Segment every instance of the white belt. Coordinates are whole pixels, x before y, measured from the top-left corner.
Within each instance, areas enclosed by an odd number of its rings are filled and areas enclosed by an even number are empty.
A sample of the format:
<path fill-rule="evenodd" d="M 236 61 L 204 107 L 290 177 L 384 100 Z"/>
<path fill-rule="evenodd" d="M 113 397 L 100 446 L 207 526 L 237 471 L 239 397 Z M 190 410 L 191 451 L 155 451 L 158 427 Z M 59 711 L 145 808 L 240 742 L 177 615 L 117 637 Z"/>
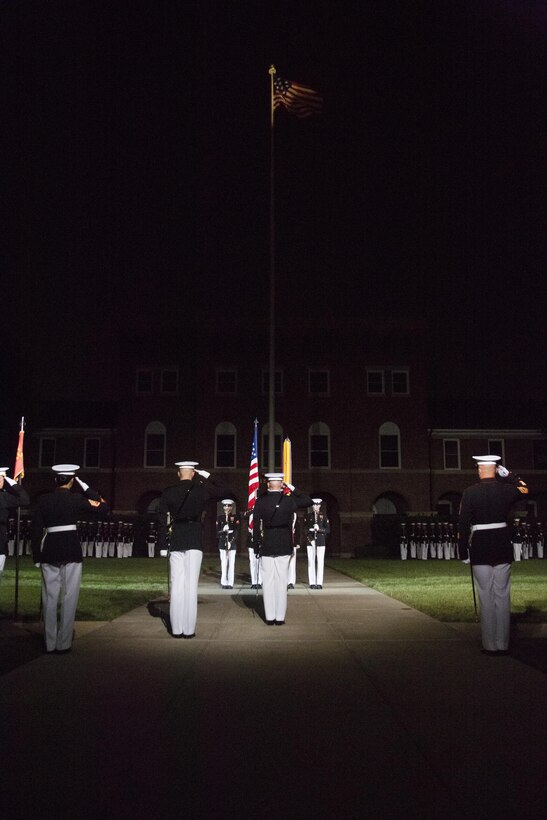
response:
<path fill-rule="evenodd" d="M 473 525 L 471 528 L 471 532 L 482 530 L 486 530 L 504 528 L 508 527 L 506 522 L 496 522 L 498 523 L 481 524 Z"/>
<path fill-rule="evenodd" d="M 71 525 L 64 525 L 49 527 L 45 529 L 48 534 L 51 533 L 67 531 L 73 531 L 77 530 L 77 526 L 75 524 Z"/>

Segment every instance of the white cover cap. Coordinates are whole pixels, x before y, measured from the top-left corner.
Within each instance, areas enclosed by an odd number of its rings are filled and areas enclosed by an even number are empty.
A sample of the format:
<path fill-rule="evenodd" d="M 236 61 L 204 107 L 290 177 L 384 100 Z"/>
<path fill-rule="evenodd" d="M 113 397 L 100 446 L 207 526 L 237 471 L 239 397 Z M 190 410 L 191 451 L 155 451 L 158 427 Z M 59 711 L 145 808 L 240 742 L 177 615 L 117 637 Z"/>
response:
<path fill-rule="evenodd" d="M 320 498 L 312 498 L 313 503 L 314 505 L 318 505 L 322 503 L 322 499 Z"/>
<path fill-rule="evenodd" d="M 233 505 L 234 503 L 235 502 L 231 499 L 223 499 L 222 502 L 223 505 Z"/>
<path fill-rule="evenodd" d="M 284 474 L 282 473 L 265 473 L 265 476 L 268 481 L 283 481 L 284 479 Z"/>
<path fill-rule="evenodd" d="M 196 466 L 198 466 L 199 462 L 189 461 L 178 461 L 180 462 L 175 462 L 175 466 L 179 467 L 177 468 L 195 469 Z"/>
<path fill-rule="evenodd" d="M 56 473 L 69 476 L 74 475 L 80 468 L 80 466 L 75 464 L 56 464 L 58 465 L 53 465 L 51 469 Z"/>
<path fill-rule="evenodd" d="M 487 464 L 494 465 L 502 458 L 497 455 L 488 454 L 490 455 L 476 456 L 471 457 L 479 464 Z"/>

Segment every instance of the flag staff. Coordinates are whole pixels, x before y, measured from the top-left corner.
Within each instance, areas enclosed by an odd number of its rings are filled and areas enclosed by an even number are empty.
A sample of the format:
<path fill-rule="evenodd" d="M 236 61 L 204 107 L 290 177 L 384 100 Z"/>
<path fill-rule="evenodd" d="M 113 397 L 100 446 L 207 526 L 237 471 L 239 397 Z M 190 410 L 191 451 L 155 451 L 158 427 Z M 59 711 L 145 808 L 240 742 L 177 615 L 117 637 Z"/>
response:
<path fill-rule="evenodd" d="M 269 308 L 270 313 L 269 322 L 269 403 L 268 426 L 268 472 L 275 472 L 275 222 L 274 149 L 274 77 L 276 73 L 275 65 L 271 65 L 269 69 L 271 97 L 270 128 L 270 267 Z"/>
<path fill-rule="evenodd" d="M 16 522 L 15 553 L 15 588 L 14 611 L 14 621 L 17 621 L 18 617 L 19 578 L 19 553 L 20 535 L 21 513 L 21 506 L 17 507 Z M 24 415 L 21 420 L 14 473 L 14 478 L 20 486 L 24 475 L 23 448 L 24 426 Z"/>

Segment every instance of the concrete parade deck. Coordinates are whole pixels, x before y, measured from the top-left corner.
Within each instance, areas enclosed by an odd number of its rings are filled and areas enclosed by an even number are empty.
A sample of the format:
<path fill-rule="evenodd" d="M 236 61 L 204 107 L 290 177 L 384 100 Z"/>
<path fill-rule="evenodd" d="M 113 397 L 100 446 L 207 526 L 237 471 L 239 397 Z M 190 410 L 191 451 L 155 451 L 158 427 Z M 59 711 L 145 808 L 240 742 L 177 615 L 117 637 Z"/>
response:
<path fill-rule="evenodd" d="M 41 654 L 0 677 L 2 772 L 1 813 L 5 820 L 21 818 L 86 820 L 90 818 L 275 818 L 541 818 L 547 804 L 545 753 L 546 678 L 542 672 L 512 657 L 481 656 L 477 626 L 460 629 L 439 622 L 328 568 L 323 590 L 313 591 L 300 582 L 290 594 L 286 625 L 269 627 L 263 621 L 261 601 L 247 585 L 225 590 L 203 578 L 199 591 L 197 638 L 174 641 L 158 616 L 162 606 L 141 607 L 109 623 L 79 625 L 72 653 L 61 656 Z"/>

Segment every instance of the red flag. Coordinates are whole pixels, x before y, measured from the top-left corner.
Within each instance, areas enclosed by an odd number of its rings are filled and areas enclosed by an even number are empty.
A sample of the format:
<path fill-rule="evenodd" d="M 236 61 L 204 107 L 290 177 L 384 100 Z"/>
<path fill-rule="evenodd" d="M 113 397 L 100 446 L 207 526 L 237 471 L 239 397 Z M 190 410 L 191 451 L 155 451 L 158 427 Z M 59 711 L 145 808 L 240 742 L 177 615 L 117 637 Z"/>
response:
<path fill-rule="evenodd" d="M 259 485 L 258 466 L 258 450 L 257 429 L 258 421 L 255 419 L 254 436 L 251 454 L 248 489 L 248 506 L 247 508 L 250 512 L 254 507 L 256 500 L 256 496 Z M 251 531 L 253 527 L 252 514 L 249 519 L 249 528 Z"/>
<path fill-rule="evenodd" d="M 17 481 L 19 477 L 24 478 L 24 457 L 23 453 L 24 437 L 24 431 L 22 428 L 19 433 L 18 443 L 17 447 L 15 464 L 14 471 L 14 480 Z"/>

